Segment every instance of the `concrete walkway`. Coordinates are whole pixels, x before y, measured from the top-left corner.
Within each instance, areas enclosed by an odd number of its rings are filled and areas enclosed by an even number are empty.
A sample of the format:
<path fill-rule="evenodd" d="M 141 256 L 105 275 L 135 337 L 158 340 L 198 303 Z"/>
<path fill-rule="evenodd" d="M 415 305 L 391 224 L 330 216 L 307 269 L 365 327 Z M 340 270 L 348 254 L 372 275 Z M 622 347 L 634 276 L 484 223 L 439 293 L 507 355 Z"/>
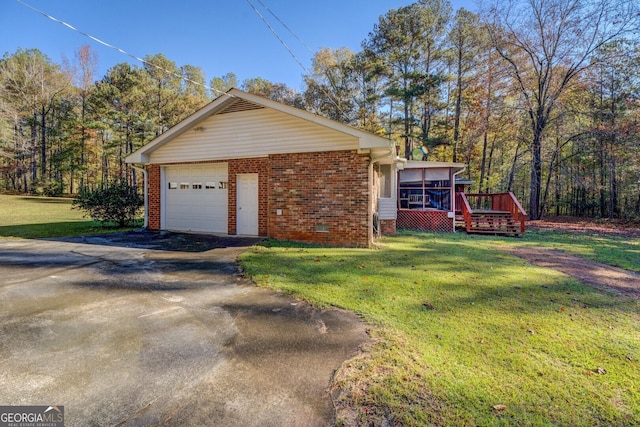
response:
<path fill-rule="evenodd" d="M 178 235 L 131 234 L 55 241 L 35 240 L 0 240 L 0 402 L 4 405 L 64 405 L 67 426 L 140 426 L 153 425 L 176 426 L 308 426 L 332 424 L 333 412 L 327 390 L 333 371 L 367 339 L 364 325 L 354 315 L 338 310 L 319 310 L 292 298 L 256 287 L 239 274 L 234 260 L 249 241 Z"/>

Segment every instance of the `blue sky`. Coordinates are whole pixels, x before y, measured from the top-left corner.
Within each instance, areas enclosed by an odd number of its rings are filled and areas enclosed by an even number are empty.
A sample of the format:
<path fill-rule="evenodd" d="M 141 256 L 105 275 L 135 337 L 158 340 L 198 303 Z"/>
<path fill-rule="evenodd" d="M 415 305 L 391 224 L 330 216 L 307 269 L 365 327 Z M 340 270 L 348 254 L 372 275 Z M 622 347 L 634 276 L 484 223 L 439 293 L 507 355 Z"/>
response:
<path fill-rule="evenodd" d="M 150 54 L 162 53 L 180 66 L 187 64 L 202 67 L 208 81 L 213 77 L 235 72 L 240 83 L 247 78 L 260 77 L 301 90 L 303 70 L 265 25 L 246 0 L 217 1 L 201 0 L 160 1 L 156 0 L 22 0 L 27 4 L 123 50 L 140 57 Z M 312 54 L 261 5 L 266 6 L 282 21 L 314 52 L 323 47 L 337 48 L 347 47 L 357 52 L 379 17 L 391 9 L 411 4 L 413 1 L 391 0 L 249 0 L 256 6 L 305 67 L 310 70 Z M 0 0 L 0 55 L 14 52 L 19 48 L 38 48 L 55 62 L 62 63 L 63 56 L 72 61 L 79 47 L 89 44 L 98 55 L 99 65 L 96 79 L 100 79 L 110 67 L 121 62 L 139 63 L 33 11 L 16 0 Z M 453 9 L 461 7 L 476 11 L 475 0 L 452 0 Z"/>

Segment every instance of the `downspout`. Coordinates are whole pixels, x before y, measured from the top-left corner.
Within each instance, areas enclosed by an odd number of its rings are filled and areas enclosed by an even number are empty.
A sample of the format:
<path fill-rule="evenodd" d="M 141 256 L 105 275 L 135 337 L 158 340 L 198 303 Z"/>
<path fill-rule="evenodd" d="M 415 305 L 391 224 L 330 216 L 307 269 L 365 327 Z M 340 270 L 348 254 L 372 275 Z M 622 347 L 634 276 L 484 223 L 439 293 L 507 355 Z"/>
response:
<path fill-rule="evenodd" d="M 148 228 L 148 174 L 147 169 L 136 166 L 132 164 L 131 167 L 142 172 L 144 184 L 143 183 L 144 193 L 144 223 L 143 228 L 146 229 Z"/>
<path fill-rule="evenodd" d="M 368 191 L 370 199 L 368 205 L 368 245 L 370 249 L 375 243 L 374 239 L 373 226 L 373 215 L 375 207 L 373 206 L 375 197 L 373 193 L 373 180 L 374 163 L 377 161 L 370 155 L 370 160 L 368 168 Z"/>
<path fill-rule="evenodd" d="M 458 171 L 453 174 L 453 179 L 451 184 L 452 186 L 452 191 L 453 195 L 452 199 L 452 203 L 453 219 L 452 217 L 453 225 L 453 231 L 455 234 L 456 230 L 455 224 L 456 218 L 455 214 L 456 210 L 456 188 L 455 186 L 456 176 L 466 170 L 466 164 L 465 167 Z"/>

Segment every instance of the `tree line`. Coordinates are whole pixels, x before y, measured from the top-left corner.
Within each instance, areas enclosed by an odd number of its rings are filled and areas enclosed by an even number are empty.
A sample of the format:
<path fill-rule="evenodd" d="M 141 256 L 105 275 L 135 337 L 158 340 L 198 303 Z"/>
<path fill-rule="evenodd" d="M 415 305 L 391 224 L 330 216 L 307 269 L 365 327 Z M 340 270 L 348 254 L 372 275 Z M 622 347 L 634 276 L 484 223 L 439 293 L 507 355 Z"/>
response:
<path fill-rule="evenodd" d="M 148 55 L 140 67 L 124 62 L 111 67 L 102 78 L 96 80 L 97 56 L 88 45 L 80 48 L 73 59 L 57 65 L 35 48 L 8 53 L 0 60 L 0 189 L 19 193 L 70 194 L 116 179 L 136 180 L 135 171 L 124 163 L 125 156 L 152 140 L 229 88 L 236 87 L 385 136 L 396 142 L 399 154 L 408 159 L 463 162 L 467 165 L 466 176 L 474 181 L 472 192 L 514 191 L 534 219 L 546 214 L 617 218 L 640 218 L 640 44 L 637 39 L 639 12 L 634 0 L 496 0 L 477 14 L 461 8 L 454 12 L 448 0 L 421 0 L 411 5 L 390 10 L 378 19 L 358 51 L 323 48 L 314 55 L 311 71 L 305 76 L 303 92 L 259 78 L 248 79 L 239 84 L 233 72 L 208 81 L 200 68 L 190 65 L 179 66 L 162 54 Z"/>

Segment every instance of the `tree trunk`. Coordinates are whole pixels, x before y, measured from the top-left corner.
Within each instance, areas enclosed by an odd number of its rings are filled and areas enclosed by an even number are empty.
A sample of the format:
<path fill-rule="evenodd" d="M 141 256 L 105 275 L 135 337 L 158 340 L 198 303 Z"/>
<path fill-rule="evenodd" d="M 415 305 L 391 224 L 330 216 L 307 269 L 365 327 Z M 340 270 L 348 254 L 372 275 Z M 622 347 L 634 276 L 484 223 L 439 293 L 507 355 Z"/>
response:
<path fill-rule="evenodd" d="M 489 150 L 488 159 L 486 167 L 486 178 L 485 183 L 486 181 L 485 192 L 490 194 L 491 190 L 491 189 L 489 185 L 488 180 L 491 175 L 492 171 L 492 167 L 494 151 L 495 147 L 495 138 L 491 143 Z"/>
<path fill-rule="evenodd" d="M 609 158 L 609 216 L 608 216 L 610 220 L 614 218 L 619 216 L 618 207 L 618 201 L 617 186 L 615 168 L 615 159 L 613 153 L 613 147 L 612 147 Z"/>
<path fill-rule="evenodd" d="M 481 191 L 485 184 L 486 174 L 486 162 L 488 143 L 488 137 L 490 120 L 492 104 L 491 105 L 492 82 L 492 78 L 490 74 L 487 83 L 486 100 L 486 104 L 484 113 L 483 128 L 483 145 L 481 165 L 481 175 L 479 188 Z M 489 55 L 489 68 L 492 69 L 491 59 L 491 55 Z"/>
<path fill-rule="evenodd" d="M 559 152 L 558 159 L 555 164 L 554 170 L 555 180 L 554 196 L 555 212 L 556 216 L 561 215 L 561 197 L 560 166 L 560 162 L 562 158 Z"/>
<path fill-rule="evenodd" d="M 544 128 L 544 126 L 539 119 L 533 129 L 533 139 L 531 149 L 531 153 L 532 157 L 531 161 L 530 190 L 530 204 L 529 202 L 530 218 L 533 220 L 537 220 L 541 218 L 540 206 L 542 161 L 541 151 L 542 143 L 542 135 Z"/>
<path fill-rule="evenodd" d="M 516 148 L 515 155 L 514 155 L 512 164 L 510 169 L 507 187 L 507 191 L 510 192 L 512 191 L 515 173 L 517 162 L 517 160 L 519 156 L 519 149 L 521 144 L 522 143 L 518 142 Z"/>
<path fill-rule="evenodd" d="M 532 220 L 540 219 L 540 191 L 541 187 L 540 176 L 542 172 L 542 160 L 540 135 L 534 135 L 533 139 L 533 143 L 531 146 L 531 182 L 529 186 L 529 210 Z"/>
<path fill-rule="evenodd" d="M 457 68 L 457 80 L 456 103 L 455 107 L 453 141 L 453 163 L 457 162 L 457 150 L 459 142 L 459 136 L 460 120 L 461 112 L 462 90 L 462 64 L 463 54 L 462 49 L 458 49 Z"/>
<path fill-rule="evenodd" d="M 80 184 L 79 182 L 80 189 L 83 189 L 85 185 L 85 178 L 87 175 L 88 168 L 86 166 L 86 129 L 85 125 L 86 121 L 86 102 L 87 94 L 85 90 L 83 90 L 81 100 L 81 127 L 80 156 L 80 167 L 81 171 L 80 178 Z M 71 191 L 73 194 L 73 189 Z"/>
<path fill-rule="evenodd" d="M 41 110 L 41 119 L 40 123 L 41 129 L 41 163 L 40 167 L 41 171 L 41 177 L 44 181 L 45 177 L 47 168 L 47 154 L 46 131 L 46 113 L 44 105 Z"/>
<path fill-rule="evenodd" d="M 409 104 L 406 98 L 404 101 L 404 129 L 405 151 L 405 156 L 407 160 L 411 160 L 411 153 L 412 149 L 409 134 Z"/>
<path fill-rule="evenodd" d="M 605 158 L 606 156 L 605 143 L 602 137 L 598 138 L 599 151 L 598 149 L 599 173 L 599 205 L 600 217 L 604 219 L 607 215 L 606 188 L 606 162 Z"/>
<path fill-rule="evenodd" d="M 31 163 L 30 167 L 31 171 L 31 181 L 34 182 L 37 180 L 37 153 L 38 149 L 37 138 L 37 122 L 38 124 L 37 112 L 34 111 L 33 116 L 33 123 L 31 123 Z"/>
<path fill-rule="evenodd" d="M 486 161 L 487 153 L 488 139 L 487 129 L 485 128 L 483 135 L 483 146 L 481 163 L 480 170 L 481 173 L 479 187 L 478 186 L 480 193 L 484 187 L 485 179 L 485 173 Z"/>

